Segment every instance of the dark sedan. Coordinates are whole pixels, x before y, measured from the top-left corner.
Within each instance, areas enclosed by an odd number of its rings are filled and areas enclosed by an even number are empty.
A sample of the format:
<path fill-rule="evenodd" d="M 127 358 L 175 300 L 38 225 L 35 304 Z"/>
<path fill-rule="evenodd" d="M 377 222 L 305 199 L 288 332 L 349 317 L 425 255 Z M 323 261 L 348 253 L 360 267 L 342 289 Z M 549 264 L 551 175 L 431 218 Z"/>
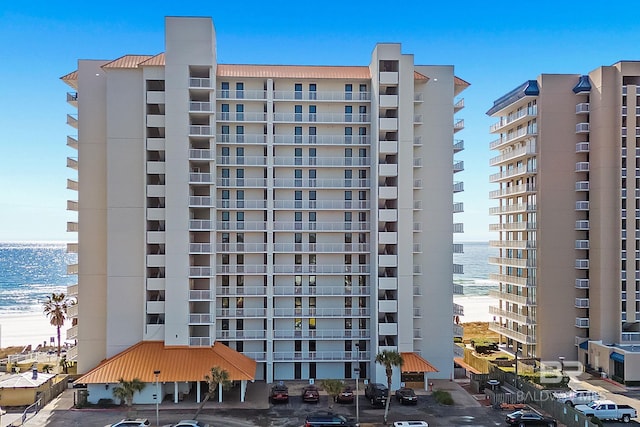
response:
<path fill-rule="evenodd" d="M 545 417 L 539 414 L 534 412 L 518 411 L 511 413 L 506 416 L 506 423 L 510 425 L 527 426 L 542 426 L 555 427 L 557 424 L 556 420 L 551 418 Z"/>
<path fill-rule="evenodd" d="M 337 403 L 352 403 L 354 400 L 355 396 L 352 389 L 349 387 L 345 387 L 341 392 L 336 398 Z"/>
<path fill-rule="evenodd" d="M 303 402 L 307 402 L 316 403 L 319 401 L 319 389 L 315 386 L 311 385 L 304 388 L 302 392 L 302 398 Z"/>
<path fill-rule="evenodd" d="M 413 389 L 405 387 L 397 390 L 395 394 L 396 399 L 402 404 L 410 404 L 414 405 L 418 403 L 418 399 Z"/>

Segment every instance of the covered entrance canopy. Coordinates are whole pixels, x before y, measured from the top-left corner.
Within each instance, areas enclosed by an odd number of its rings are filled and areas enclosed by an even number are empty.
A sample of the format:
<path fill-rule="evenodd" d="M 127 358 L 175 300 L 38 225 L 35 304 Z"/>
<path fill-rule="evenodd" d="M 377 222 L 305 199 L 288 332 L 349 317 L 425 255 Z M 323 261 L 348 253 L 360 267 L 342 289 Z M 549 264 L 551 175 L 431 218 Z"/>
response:
<path fill-rule="evenodd" d="M 401 381 L 405 383 L 408 387 L 413 385 L 423 387 L 426 391 L 428 384 L 427 377 L 427 373 L 432 372 L 439 372 L 436 368 L 426 360 L 416 353 L 410 352 L 402 352 L 401 356 L 403 360 L 403 364 L 401 368 Z"/>
<path fill-rule="evenodd" d="M 96 367 L 76 380 L 76 383 L 87 384 L 117 384 L 121 378 L 128 381 L 136 378 L 145 383 L 153 383 L 159 381 L 165 384 L 173 382 L 176 386 L 174 397 L 177 403 L 178 396 L 177 389 L 178 383 L 202 382 L 205 375 L 210 373 L 212 367 L 216 366 L 226 371 L 230 381 L 241 381 L 242 387 L 241 399 L 244 400 L 244 391 L 247 381 L 255 380 L 256 361 L 218 342 L 210 347 L 165 346 L 163 341 L 143 341 L 102 362 Z M 161 372 L 155 377 L 157 371 Z"/>

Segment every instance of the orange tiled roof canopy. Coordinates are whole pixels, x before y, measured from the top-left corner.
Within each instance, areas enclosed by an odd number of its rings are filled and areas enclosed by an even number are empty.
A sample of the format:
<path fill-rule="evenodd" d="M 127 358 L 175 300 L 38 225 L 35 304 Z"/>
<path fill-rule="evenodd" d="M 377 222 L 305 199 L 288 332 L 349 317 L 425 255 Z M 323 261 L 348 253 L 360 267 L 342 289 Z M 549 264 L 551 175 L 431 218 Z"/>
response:
<path fill-rule="evenodd" d="M 401 355 L 403 360 L 403 364 L 401 370 L 403 372 L 439 372 L 436 368 L 427 361 L 417 354 L 412 352 L 402 352 Z"/>
<path fill-rule="evenodd" d="M 116 355 L 103 361 L 96 367 L 76 380 L 79 383 L 117 383 L 121 377 L 128 381 L 137 378 L 144 382 L 149 383 L 155 381 L 154 371 L 160 370 L 159 380 L 163 382 L 186 381 L 203 381 L 205 374 L 209 373 L 212 367 L 217 366 L 227 371 L 231 380 L 251 380 L 255 379 L 256 361 L 218 342 L 212 347 L 186 347 L 180 346 L 172 347 L 166 346 L 160 341 L 143 341 Z"/>

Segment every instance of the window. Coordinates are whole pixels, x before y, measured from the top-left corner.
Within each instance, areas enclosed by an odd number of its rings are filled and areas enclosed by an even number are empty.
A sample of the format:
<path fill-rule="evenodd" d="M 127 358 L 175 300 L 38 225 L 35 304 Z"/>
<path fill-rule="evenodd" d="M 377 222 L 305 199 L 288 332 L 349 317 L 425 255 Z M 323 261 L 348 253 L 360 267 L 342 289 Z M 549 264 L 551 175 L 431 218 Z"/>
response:
<path fill-rule="evenodd" d="M 243 164 L 244 162 L 244 148 L 242 147 L 236 147 L 236 162 L 239 164 Z"/>
<path fill-rule="evenodd" d="M 316 86 L 316 84 L 312 83 L 310 84 L 309 85 L 309 98 L 310 100 L 314 100 L 317 99 Z"/>
<path fill-rule="evenodd" d="M 351 100 L 352 98 L 353 85 L 351 84 L 345 84 L 345 100 Z"/>
<path fill-rule="evenodd" d="M 310 169 L 309 172 L 309 184 L 308 182 L 309 187 L 315 187 L 316 185 L 316 179 L 317 171 L 314 169 Z"/>
<path fill-rule="evenodd" d="M 221 120 L 228 120 L 230 119 L 229 114 L 229 104 L 221 104 L 221 108 L 220 117 Z"/>
<path fill-rule="evenodd" d="M 241 82 L 237 82 L 236 85 L 236 98 L 238 98 L 240 99 L 244 98 L 244 84 Z"/>
<path fill-rule="evenodd" d="M 229 190 L 222 190 L 222 208 L 229 208 L 230 204 L 229 202 L 230 194 Z"/>
<path fill-rule="evenodd" d="M 240 125 L 241 126 L 236 126 L 236 142 L 240 143 L 244 142 L 244 126 Z"/>
<path fill-rule="evenodd" d="M 297 209 L 302 209 L 302 191 L 297 190 L 294 194 L 295 201 L 294 206 Z"/>
<path fill-rule="evenodd" d="M 317 141 L 317 129 L 315 126 L 311 126 L 310 128 L 309 126 L 309 143 L 311 144 L 315 144 Z"/>
<path fill-rule="evenodd" d="M 309 105 L 309 120 L 310 122 L 314 122 L 317 121 L 317 107 L 314 105 Z"/>
<path fill-rule="evenodd" d="M 302 143 L 302 127 L 300 126 L 296 126 L 294 129 L 294 143 Z"/>
<path fill-rule="evenodd" d="M 295 105 L 294 108 L 294 121 L 302 121 L 302 105 Z"/>
<path fill-rule="evenodd" d="M 345 110 L 344 121 L 347 122 L 351 122 L 352 120 L 353 114 L 352 116 L 353 111 L 353 107 L 349 105 L 347 105 L 346 107 L 345 105 Z"/>
<path fill-rule="evenodd" d="M 350 223 L 352 220 L 352 212 L 344 212 L 344 220 L 346 223 Z"/>
<path fill-rule="evenodd" d="M 350 127 L 345 127 L 345 143 L 347 144 L 351 144 L 352 142 L 352 128 Z"/>
<path fill-rule="evenodd" d="M 294 99 L 302 99 L 302 84 L 300 83 L 296 83 L 294 86 Z"/>
<path fill-rule="evenodd" d="M 297 187 L 301 187 L 302 185 L 302 170 L 300 169 L 295 169 L 294 172 L 295 179 L 294 180 L 294 185 Z"/>
<path fill-rule="evenodd" d="M 229 82 L 221 82 L 220 97 L 223 98 L 229 98 Z"/>
<path fill-rule="evenodd" d="M 317 152 L 316 148 L 310 148 L 309 151 L 309 164 L 311 165 L 315 165 L 316 163 L 316 158 Z"/>
<path fill-rule="evenodd" d="M 230 129 L 228 125 L 225 125 L 221 126 L 221 141 L 219 142 L 229 142 L 229 131 Z"/>
<path fill-rule="evenodd" d="M 365 106 L 360 106 L 359 109 L 359 120 L 360 122 L 364 122 L 368 121 L 367 114 L 367 107 Z"/>
<path fill-rule="evenodd" d="M 295 158 L 294 161 L 295 165 L 302 165 L 302 149 L 300 148 L 295 148 L 294 153 Z"/>
<path fill-rule="evenodd" d="M 222 147 L 221 150 L 221 156 L 222 156 L 221 160 L 221 164 L 227 164 L 229 163 L 230 151 L 229 147 Z"/>
<path fill-rule="evenodd" d="M 365 127 L 359 127 L 359 143 L 363 144 L 368 142 L 366 137 L 367 133 L 367 128 Z"/>
<path fill-rule="evenodd" d="M 244 208 L 244 190 L 237 190 L 236 193 L 236 204 L 237 208 Z"/>
<path fill-rule="evenodd" d="M 360 96 L 360 100 L 364 100 L 368 99 L 367 86 L 366 84 L 360 84 L 359 87 Z"/>
<path fill-rule="evenodd" d="M 236 107 L 236 120 L 241 121 L 245 120 L 244 119 L 244 105 L 242 104 L 237 104 Z"/>
<path fill-rule="evenodd" d="M 345 158 L 344 163 L 346 166 L 350 166 L 352 163 L 352 158 L 353 152 L 351 148 L 345 148 L 345 152 L 344 156 Z"/>

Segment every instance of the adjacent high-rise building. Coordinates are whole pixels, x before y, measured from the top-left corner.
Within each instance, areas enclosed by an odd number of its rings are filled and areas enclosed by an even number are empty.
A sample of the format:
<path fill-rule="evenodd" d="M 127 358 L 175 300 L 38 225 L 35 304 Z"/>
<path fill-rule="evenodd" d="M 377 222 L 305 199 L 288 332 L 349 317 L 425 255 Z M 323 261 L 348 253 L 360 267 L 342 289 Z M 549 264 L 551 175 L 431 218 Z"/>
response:
<path fill-rule="evenodd" d="M 521 355 L 549 360 L 580 360 L 583 364 L 613 372 L 615 360 L 594 360 L 595 342 L 626 348 L 625 344 L 640 343 L 640 62 L 623 61 L 610 66 L 599 67 L 586 75 L 543 74 L 527 82 L 495 101 L 488 114 L 499 119 L 490 129 L 500 137 L 490 144 L 498 155 L 489 161 L 498 170 L 489 179 L 499 187 L 489 195 L 498 205 L 490 210 L 497 220 L 490 228 L 500 237 L 490 244 L 499 249 L 499 255 L 489 261 L 499 267 L 499 272 L 492 277 L 500 286 L 494 296 L 500 301 L 490 310 L 496 319 L 490 328 L 500 334 L 512 349 L 518 349 Z"/>
<path fill-rule="evenodd" d="M 453 156 L 464 148 L 454 137 L 464 124 L 453 117 L 464 105 L 457 97 L 469 84 L 455 76 L 453 66 L 415 66 L 413 55 L 402 53 L 400 44 L 377 44 L 367 66 L 239 65 L 217 64 L 215 32 L 210 18 L 166 18 L 166 52 L 155 55 L 127 55 L 114 60 L 79 60 L 77 70 L 61 78 L 75 90 L 66 99 L 79 110 L 67 120 L 79 133 L 67 140 L 78 156 L 67 161 L 79 178 L 67 183 L 78 195 L 68 208 L 77 212 L 77 222 L 69 222 L 68 231 L 78 232 L 78 242 L 69 249 L 78 252 L 78 264 L 69 267 L 70 273 L 78 274 L 78 284 L 68 288 L 78 303 L 69 311 L 74 323 L 66 338 L 78 340 L 73 354 L 82 373 L 142 342 L 159 341 L 166 347 L 209 347 L 219 342 L 257 361 L 256 379 L 353 378 L 355 367 L 363 378 L 384 378 L 382 368 L 373 362 L 378 351 L 395 350 L 407 356 L 409 376 L 437 368 L 428 376 L 450 378 L 453 370 L 453 335 L 463 332 L 454 320 L 462 308 L 453 305 L 453 272 L 462 268 L 453 265 L 454 233 L 463 231 L 452 215 L 463 208 L 453 197 L 463 186 L 452 178 L 464 165 Z"/>

